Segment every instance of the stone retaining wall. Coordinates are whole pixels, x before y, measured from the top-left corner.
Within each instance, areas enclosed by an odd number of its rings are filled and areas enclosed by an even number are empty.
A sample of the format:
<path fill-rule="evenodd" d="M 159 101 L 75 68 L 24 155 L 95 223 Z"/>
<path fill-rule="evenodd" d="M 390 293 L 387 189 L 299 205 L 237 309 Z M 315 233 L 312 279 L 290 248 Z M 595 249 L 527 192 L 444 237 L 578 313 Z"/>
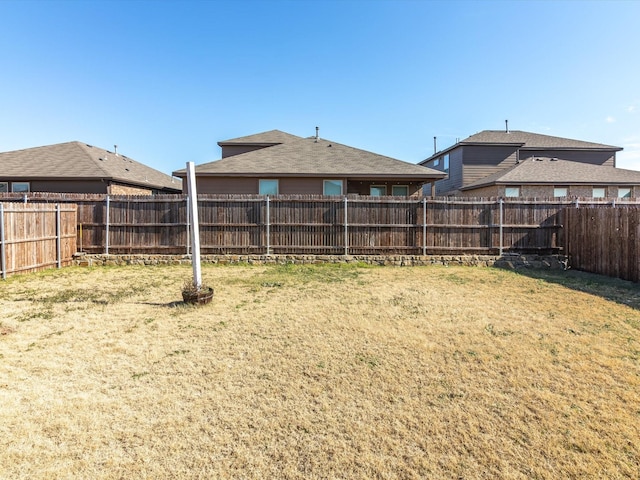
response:
<path fill-rule="evenodd" d="M 512 269 L 525 268 L 548 269 L 569 269 L 567 257 L 560 255 L 540 255 L 506 254 L 502 256 L 480 255 L 436 255 L 422 256 L 400 255 L 354 255 L 350 256 L 332 255 L 203 255 L 201 259 L 202 263 L 219 264 L 248 264 L 257 265 L 280 264 L 312 264 L 337 263 L 397 266 L 457 265 L 466 266 L 496 267 Z M 80 253 L 74 257 L 74 264 L 80 266 L 141 265 L 170 265 L 191 264 L 191 255 L 125 255 L 84 254 Z"/>

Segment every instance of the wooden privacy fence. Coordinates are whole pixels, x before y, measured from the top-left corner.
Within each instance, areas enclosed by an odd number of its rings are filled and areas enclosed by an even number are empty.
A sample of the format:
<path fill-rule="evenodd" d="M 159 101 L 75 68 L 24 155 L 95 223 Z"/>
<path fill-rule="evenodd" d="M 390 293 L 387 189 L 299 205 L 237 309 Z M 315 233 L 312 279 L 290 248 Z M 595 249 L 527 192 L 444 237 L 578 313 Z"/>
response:
<path fill-rule="evenodd" d="M 566 249 L 565 208 L 595 206 L 609 210 L 613 204 L 620 206 L 636 204 L 638 200 L 598 199 L 446 198 L 378 197 L 353 196 L 343 197 L 314 196 L 198 195 L 201 247 L 202 254 L 401 254 L 418 255 L 441 254 L 500 254 L 507 252 L 572 253 Z M 0 194 L 0 201 L 19 200 L 31 204 L 38 202 L 72 203 L 77 205 L 77 250 L 92 253 L 133 254 L 189 254 L 190 245 L 187 197 L 183 195 L 115 196 L 76 194 L 32 194 L 26 195 Z"/>
<path fill-rule="evenodd" d="M 640 205 L 632 206 L 600 208 L 567 208 L 566 213 L 566 249 L 569 253 L 571 266 L 577 269 L 638 282 L 640 281 Z"/>
<path fill-rule="evenodd" d="M 482 253 L 499 254 L 506 251 L 550 253 L 563 251 L 563 208 L 575 202 L 570 200 L 488 199 L 448 198 L 285 196 L 268 197 L 253 195 L 236 196 L 198 195 L 201 248 L 203 254 L 407 254 L 411 255 Z M 188 254 L 190 246 L 187 197 L 182 195 L 128 196 L 30 194 L 26 201 L 69 201 L 78 205 L 78 250 L 90 253 L 135 254 Z"/>
<path fill-rule="evenodd" d="M 32 204 L 0 203 L 0 269 L 3 280 L 11 273 L 37 271 L 56 266 L 60 268 L 71 264 L 72 258 L 76 251 L 76 239 L 77 209 L 75 204 Z"/>

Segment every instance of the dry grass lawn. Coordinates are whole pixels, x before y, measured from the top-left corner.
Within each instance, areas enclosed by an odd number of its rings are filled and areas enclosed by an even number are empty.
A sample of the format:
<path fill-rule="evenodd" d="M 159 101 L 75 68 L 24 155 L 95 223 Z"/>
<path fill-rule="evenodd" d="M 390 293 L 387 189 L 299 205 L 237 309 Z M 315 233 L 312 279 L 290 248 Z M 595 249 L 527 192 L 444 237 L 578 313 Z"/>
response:
<path fill-rule="evenodd" d="M 191 272 L 189 267 L 145 267 L 73 269 L 13 277 L 0 284 L 0 479 L 115 478 L 328 479 L 640 479 L 640 296 L 636 285 L 573 272 L 520 274 L 496 269 L 461 267 L 204 266 L 203 277 L 217 291 L 212 305 L 191 307 L 180 302 L 180 288 Z"/>

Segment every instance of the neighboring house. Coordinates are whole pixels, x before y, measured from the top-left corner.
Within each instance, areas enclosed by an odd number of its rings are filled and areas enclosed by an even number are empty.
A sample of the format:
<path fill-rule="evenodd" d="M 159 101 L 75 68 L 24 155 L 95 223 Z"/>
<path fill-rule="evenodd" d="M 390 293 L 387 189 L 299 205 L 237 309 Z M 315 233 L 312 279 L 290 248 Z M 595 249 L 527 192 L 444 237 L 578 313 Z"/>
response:
<path fill-rule="evenodd" d="M 158 193 L 182 193 L 182 180 L 169 176 L 118 153 L 109 151 L 79 142 L 75 141 L 65 143 L 0 153 L 0 192 L 104 193 L 111 194 L 148 195 Z"/>
<path fill-rule="evenodd" d="M 445 172 L 449 175 L 435 184 L 437 195 L 546 197 L 562 196 L 609 197 L 640 197 L 640 172 L 616 169 L 616 153 L 623 148 L 613 146 L 526 132 L 508 131 L 483 131 L 467 138 L 446 149 L 435 154 L 419 164 Z"/>
<path fill-rule="evenodd" d="M 219 142 L 222 149 L 222 159 L 196 166 L 195 170 L 198 193 L 279 195 L 285 194 L 342 195 L 348 194 L 410 196 L 421 195 L 423 185 L 445 177 L 446 173 L 344 145 L 317 137 L 303 138 L 276 130 L 263 133 Z M 175 176 L 186 178 L 186 169 L 173 172 Z"/>

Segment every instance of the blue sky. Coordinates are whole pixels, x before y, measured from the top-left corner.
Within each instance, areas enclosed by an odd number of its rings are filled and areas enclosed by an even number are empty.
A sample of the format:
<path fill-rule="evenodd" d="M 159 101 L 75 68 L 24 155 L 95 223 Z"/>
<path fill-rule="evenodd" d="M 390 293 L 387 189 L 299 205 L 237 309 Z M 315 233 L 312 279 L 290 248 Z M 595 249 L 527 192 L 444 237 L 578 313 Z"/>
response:
<path fill-rule="evenodd" d="M 510 128 L 619 146 L 618 167 L 640 169 L 640 1 L 445 1 L 326 0 L 146 1 L 30 1 L 0 0 L 0 152 L 75 140 L 111 150 L 116 143 L 119 152 L 167 173 L 184 167 L 187 161 L 203 163 L 221 158 L 218 141 L 274 129 L 309 137 L 319 125 L 321 137 L 414 163 L 432 155 L 435 135 L 439 150 L 481 130 L 501 130 L 507 118 Z"/>

